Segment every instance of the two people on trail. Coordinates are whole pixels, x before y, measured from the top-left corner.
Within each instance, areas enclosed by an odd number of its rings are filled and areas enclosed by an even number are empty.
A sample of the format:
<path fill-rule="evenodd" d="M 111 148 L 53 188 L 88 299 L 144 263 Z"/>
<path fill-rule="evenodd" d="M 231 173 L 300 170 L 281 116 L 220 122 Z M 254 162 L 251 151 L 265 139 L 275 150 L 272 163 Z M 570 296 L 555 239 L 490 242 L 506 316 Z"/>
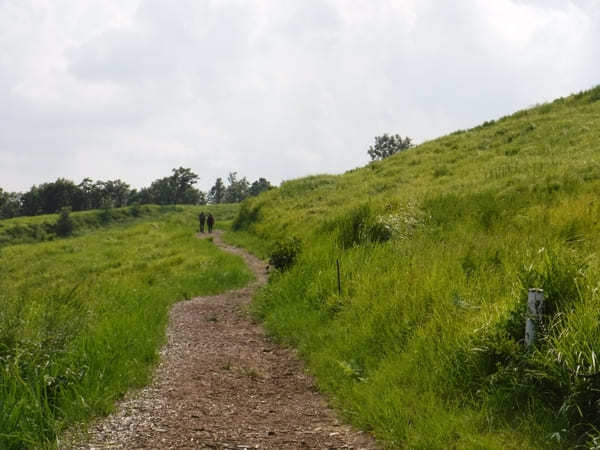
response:
<path fill-rule="evenodd" d="M 204 212 L 201 212 L 198 217 L 200 225 L 200 232 L 204 234 L 205 221 L 208 228 L 208 233 L 212 233 L 213 228 L 215 221 L 215 220 L 212 214 L 210 212 L 207 217 Z"/>

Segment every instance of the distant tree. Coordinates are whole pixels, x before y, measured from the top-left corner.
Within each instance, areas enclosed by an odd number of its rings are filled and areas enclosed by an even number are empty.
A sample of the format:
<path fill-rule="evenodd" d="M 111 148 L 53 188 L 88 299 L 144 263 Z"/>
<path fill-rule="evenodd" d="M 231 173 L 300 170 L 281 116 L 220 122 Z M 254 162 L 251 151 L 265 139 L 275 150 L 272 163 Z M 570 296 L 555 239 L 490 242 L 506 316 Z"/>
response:
<path fill-rule="evenodd" d="M 248 195 L 250 185 L 246 177 L 244 177 L 238 180 L 237 177 L 237 172 L 231 172 L 228 176 L 228 185 L 225 191 L 224 200 L 227 203 L 237 203 L 243 201 Z"/>
<path fill-rule="evenodd" d="M 33 186 L 30 190 L 23 194 L 21 198 L 21 215 L 30 216 L 41 214 L 42 210 L 38 186 Z"/>
<path fill-rule="evenodd" d="M 93 208 L 93 201 L 92 194 L 94 187 L 93 183 L 91 179 L 86 177 L 77 185 L 78 189 L 73 202 L 72 209 L 75 211 L 87 210 Z"/>
<path fill-rule="evenodd" d="M 204 193 L 199 190 L 194 188 L 191 188 L 186 190 L 183 196 L 179 198 L 178 203 L 183 204 L 201 204 Z"/>
<path fill-rule="evenodd" d="M 251 196 L 256 196 L 260 194 L 262 192 L 269 190 L 273 188 L 269 181 L 262 177 L 257 180 L 253 182 L 248 191 L 248 195 Z"/>
<path fill-rule="evenodd" d="M 130 199 L 131 202 L 137 202 L 141 204 L 146 204 L 153 203 L 153 198 L 151 189 L 149 187 L 145 187 L 137 191 L 132 191 Z"/>
<path fill-rule="evenodd" d="M 77 196 L 78 187 L 70 180 L 62 178 L 58 178 L 55 182 L 45 183 L 39 186 L 38 190 L 39 196 L 40 212 L 45 214 L 56 213 L 61 207 L 71 207 Z"/>
<path fill-rule="evenodd" d="M 220 177 L 216 179 L 215 184 L 211 188 L 208 193 L 208 202 L 218 204 L 224 202 L 225 189 L 225 185 Z"/>
<path fill-rule="evenodd" d="M 0 189 L 0 218 L 12 217 L 22 215 L 33 215 L 54 213 L 66 207 L 73 211 L 78 211 L 92 209 L 104 209 L 107 216 L 110 208 L 116 207 L 122 207 L 135 202 L 141 204 L 155 203 L 162 204 L 207 204 L 207 194 L 193 187 L 199 177 L 188 168 L 180 167 L 172 169 L 171 176 L 158 179 L 152 182 L 150 186 L 137 190 L 131 190 L 129 185 L 120 179 L 104 181 L 98 180 L 94 182 L 91 178 L 85 178 L 77 185 L 68 179 L 59 178 L 55 181 L 34 186 L 26 193 L 8 193 Z M 221 202 L 225 193 L 225 187 L 220 178 L 215 196 Z"/>
<path fill-rule="evenodd" d="M 102 183 L 102 198 L 110 200 L 115 207 L 119 207 L 126 206 L 130 191 L 128 184 L 119 179 L 115 180 L 110 180 Z"/>
<path fill-rule="evenodd" d="M 375 144 L 369 147 L 368 153 L 372 160 L 379 160 L 384 159 L 396 153 L 413 147 L 412 140 L 410 137 L 402 138 L 399 134 L 393 135 L 384 134 L 384 135 L 375 137 Z"/>
<path fill-rule="evenodd" d="M 21 207 L 20 202 L 20 194 L 13 192 L 5 192 L 0 187 L 0 219 L 11 218 L 20 215 L 20 211 Z"/>
<path fill-rule="evenodd" d="M 150 203 L 154 203 L 164 205 L 172 203 L 174 199 L 172 184 L 169 177 L 166 177 L 153 181 L 148 189 L 149 191 L 151 200 Z"/>
<path fill-rule="evenodd" d="M 74 228 L 74 223 L 70 216 L 71 211 L 71 207 L 62 207 L 59 212 L 59 216 L 55 224 L 55 228 L 56 232 L 59 236 L 66 236 L 71 234 Z"/>
<path fill-rule="evenodd" d="M 170 180 L 173 191 L 173 203 L 178 204 L 176 203 L 194 204 L 198 203 L 199 197 L 199 191 L 192 186 L 198 181 L 199 176 L 190 170 L 192 169 L 180 167 L 177 169 L 172 169 L 173 174 L 171 175 Z"/>
<path fill-rule="evenodd" d="M 198 197 L 197 204 L 202 205 L 206 205 L 207 203 L 207 194 L 204 192 L 200 190 L 198 190 Z"/>
<path fill-rule="evenodd" d="M 135 189 L 130 190 L 128 200 L 128 205 L 135 203 L 139 206 L 142 202 L 140 200 L 140 191 L 134 188 Z"/>
<path fill-rule="evenodd" d="M 188 168 L 181 167 L 177 169 L 172 169 L 172 175 L 153 181 L 148 190 L 141 189 L 139 194 L 141 203 L 176 204 L 197 204 L 201 198 L 201 192 L 193 187 L 199 177 Z M 146 202 L 145 196 L 149 196 L 152 201 Z"/>

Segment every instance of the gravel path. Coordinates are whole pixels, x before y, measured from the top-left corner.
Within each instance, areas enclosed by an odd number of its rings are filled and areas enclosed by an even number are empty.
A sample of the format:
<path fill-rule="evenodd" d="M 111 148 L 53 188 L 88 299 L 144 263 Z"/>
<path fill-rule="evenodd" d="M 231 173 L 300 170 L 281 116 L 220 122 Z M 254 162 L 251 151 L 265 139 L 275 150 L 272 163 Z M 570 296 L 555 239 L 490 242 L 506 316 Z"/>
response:
<path fill-rule="evenodd" d="M 175 304 L 171 310 L 167 345 L 161 350 L 161 360 L 151 385 L 128 395 L 119 405 L 116 412 L 91 426 L 85 444 L 65 445 L 61 448 L 96 449 L 202 449 L 247 449 L 252 448 L 273 449 L 332 448 L 375 449 L 377 445 L 370 436 L 341 423 L 314 386 L 293 350 L 281 348 L 266 338 L 262 327 L 251 320 L 246 311 L 254 290 L 267 281 L 266 264 L 241 249 L 224 244 L 218 231 L 212 235 L 214 243 L 229 252 L 242 256 L 256 276 L 256 282 L 242 289 L 215 296 L 197 298 Z"/>

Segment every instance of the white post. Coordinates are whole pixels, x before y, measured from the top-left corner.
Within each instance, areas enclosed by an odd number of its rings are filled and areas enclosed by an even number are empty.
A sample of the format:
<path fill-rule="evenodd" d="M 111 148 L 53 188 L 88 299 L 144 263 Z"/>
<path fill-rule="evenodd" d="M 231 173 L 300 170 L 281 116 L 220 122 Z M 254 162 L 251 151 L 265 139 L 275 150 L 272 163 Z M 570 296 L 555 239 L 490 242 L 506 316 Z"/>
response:
<path fill-rule="evenodd" d="M 544 294 L 542 289 L 537 288 L 533 288 L 528 290 L 528 316 L 526 320 L 525 333 L 525 343 L 528 348 L 534 343 L 536 332 L 536 324 L 541 321 L 544 311 Z"/>

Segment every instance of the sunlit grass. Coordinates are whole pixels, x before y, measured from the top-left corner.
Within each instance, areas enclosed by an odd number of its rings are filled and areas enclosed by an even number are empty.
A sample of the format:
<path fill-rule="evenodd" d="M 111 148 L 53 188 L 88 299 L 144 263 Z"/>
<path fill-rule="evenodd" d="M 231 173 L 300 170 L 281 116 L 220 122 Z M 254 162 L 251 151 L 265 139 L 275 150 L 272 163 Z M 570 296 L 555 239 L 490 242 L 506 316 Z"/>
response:
<path fill-rule="evenodd" d="M 118 225 L 72 238 L 34 244 L 7 246 L 0 249 L 0 365 L 0 448 L 25 448 L 51 445 L 63 428 L 99 413 L 106 413 L 127 389 L 146 383 L 164 336 L 168 308 L 173 302 L 245 285 L 253 277 L 240 258 L 221 252 L 209 241 L 196 239 L 198 207 L 186 207 L 179 211 L 131 224 Z M 231 218 L 233 207 L 210 207 L 219 222 Z"/>

